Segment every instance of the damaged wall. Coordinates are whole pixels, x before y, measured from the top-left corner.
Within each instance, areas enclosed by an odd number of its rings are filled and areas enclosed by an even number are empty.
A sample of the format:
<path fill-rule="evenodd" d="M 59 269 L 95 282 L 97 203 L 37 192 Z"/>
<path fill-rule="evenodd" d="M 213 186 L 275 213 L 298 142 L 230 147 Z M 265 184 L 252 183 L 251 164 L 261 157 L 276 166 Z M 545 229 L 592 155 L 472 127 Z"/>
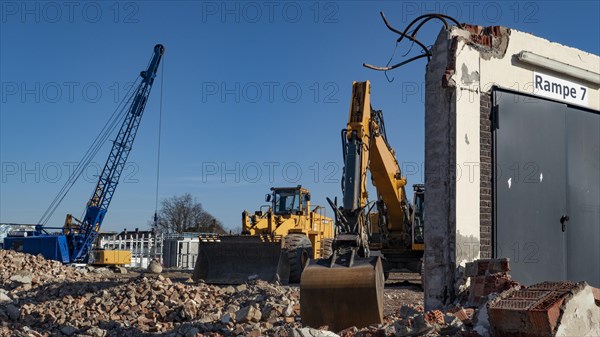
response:
<path fill-rule="evenodd" d="M 492 197 L 492 146 L 491 115 L 492 107 L 491 90 L 494 86 L 529 94 L 536 94 L 532 78 L 537 68 L 518 61 L 515 55 L 523 51 L 529 51 L 598 74 L 600 70 L 600 58 L 595 55 L 555 43 L 521 32 L 502 27 L 485 27 L 465 25 L 464 30 L 454 26 L 448 31 L 442 29 L 432 49 L 433 56 L 427 67 L 425 109 L 425 185 L 427 193 L 427 204 L 436 207 L 428 207 L 425 214 L 427 226 L 425 234 L 425 271 L 424 275 L 425 303 L 428 309 L 437 308 L 453 300 L 462 281 L 461 268 L 466 262 L 481 258 L 489 258 L 493 256 Z M 597 84 L 586 83 L 590 88 L 587 98 L 588 108 L 595 110 L 600 110 L 600 90 Z M 551 71 L 544 71 L 551 75 L 559 76 Z"/>

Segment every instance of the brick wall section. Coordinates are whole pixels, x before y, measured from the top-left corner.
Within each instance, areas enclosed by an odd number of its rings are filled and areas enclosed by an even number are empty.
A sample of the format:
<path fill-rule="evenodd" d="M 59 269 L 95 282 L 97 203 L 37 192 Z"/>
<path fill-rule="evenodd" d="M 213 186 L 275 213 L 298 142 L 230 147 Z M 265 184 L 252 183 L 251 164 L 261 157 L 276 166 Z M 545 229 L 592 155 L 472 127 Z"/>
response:
<path fill-rule="evenodd" d="M 493 254 L 492 239 L 492 145 L 491 122 L 492 101 L 490 93 L 482 93 L 480 96 L 480 257 L 483 259 L 491 258 Z"/>

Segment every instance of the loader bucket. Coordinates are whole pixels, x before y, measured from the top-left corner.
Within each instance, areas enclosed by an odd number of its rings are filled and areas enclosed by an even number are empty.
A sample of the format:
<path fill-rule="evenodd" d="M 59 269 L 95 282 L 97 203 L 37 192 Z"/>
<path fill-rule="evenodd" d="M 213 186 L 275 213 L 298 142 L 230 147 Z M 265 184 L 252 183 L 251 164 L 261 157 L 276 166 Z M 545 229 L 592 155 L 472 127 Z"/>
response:
<path fill-rule="evenodd" d="M 282 240 L 270 240 L 260 236 L 230 235 L 232 236 L 222 236 L 217 240 L 199 243 L 198 255 L 193 275 L 195 281 L 202 280 L 207 283 L 216 284 L 242 284 L 252 279 L 260 279 L 268 281 L 278 281 L 283 284 L 287 284 L 289 277 L 289 267 L 286 251 L 282 249 Z"/>
<path fill-rule="evenodd" d="M 335 262 L 332 266 L 331 259 L 317 260 L 311 260 L 302 273 L 300 288 L 301 317 L 303 325 L 317 328 L 326 325 L 334 332 L 353 326 L 361 327 L 376 323 L 381 323 L 383 318 L 383 304 L 384 278 L 381 260 L 378 256 L 369 258 L 355 258 L 354 262 L 350 268 L 348 264 L 342 265 Z"/>

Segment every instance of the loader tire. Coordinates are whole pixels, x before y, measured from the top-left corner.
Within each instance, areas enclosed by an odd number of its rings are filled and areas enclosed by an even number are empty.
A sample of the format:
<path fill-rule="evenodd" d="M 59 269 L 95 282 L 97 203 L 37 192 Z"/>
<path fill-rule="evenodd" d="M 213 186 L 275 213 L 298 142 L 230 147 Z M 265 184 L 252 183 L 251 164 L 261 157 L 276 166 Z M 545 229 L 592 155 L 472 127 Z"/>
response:
<path fill-rule="evenodd" d="M 327 239 L 323 239 L 323 254 L 321 258 L 326 259 L 332 256 L 333 254 L 333 238 L 325 238 Z"/>
<path fill-rule="evenodd" d="M 309 259 L 313 258 L 312 246 L 311 242 L 305 234 L 288 234 L 285 238 L 285 246 L 287 250 L 290 269 L 289 283 L 299 283 L 302 272 Z"/>

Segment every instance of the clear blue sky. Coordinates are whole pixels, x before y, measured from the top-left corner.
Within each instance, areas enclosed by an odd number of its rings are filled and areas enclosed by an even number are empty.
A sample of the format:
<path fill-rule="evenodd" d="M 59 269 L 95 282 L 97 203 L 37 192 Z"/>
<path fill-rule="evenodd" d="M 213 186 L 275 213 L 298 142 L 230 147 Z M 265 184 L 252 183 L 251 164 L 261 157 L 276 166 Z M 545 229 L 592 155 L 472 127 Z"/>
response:
<path fill-rule="evenodd" d="M 423 88 L 425 61 L 420 60 L 390 73 L 395 80 L 389 84 L 384 75 L 361 67 L 363 62 L 384 65 L 392 53 L 396 36 L 386 29 L 378 14 L 382 9 L 395 26 L 402 29 L 416 16 L 434 11 L 454 16 L 460 21 L 483 25 L 502 25 L 600 55 L 599 2 L 422 2 L 418 1 L 392 2 L 194 2 L 190 1 L 86 2 L 0 1 L 0 80 L 2 87 L 0 105 L 0 160 L 2 167 L 0 190 L 0 222 L 36 223 L 65 181 L 72 163 L 79 161 L 123 95 L 125 85 L 144 69 L 156 43 L 165 44 L 162 137 L 159 194 L 160 199 L 189 192 L 229 228 L 239 228 L 242 209 L 257 210 L 270 186 L 302 184 L 313 191 L 313 203 L 325 205 L 325 197 L 339 196 L 342 165 L 340 131 L 346 124 L 352 81 L 372 80 L 373 107 L 384 111 L 389 137 L 410 183 L 422 182 L 422 170 L 412 171 L 423 164 L 424 125 Z M 147 227 L 155 208 L 160 82 L 154 86 L 131 156 L 104 223 L 104 231 Z M 49 224 L 60 227 L 67 212 L 80 216 L 94 187 L 96 170 L 103 165 L 110 147 L 105 147 L 95 159 L 95 163 L 62 203 Z M 427 44 L 432 44 L 441 26 L 432 20 L 418 36 Z M 411 47 L 406 43 L 396 52 L 396 61 Z"/>

